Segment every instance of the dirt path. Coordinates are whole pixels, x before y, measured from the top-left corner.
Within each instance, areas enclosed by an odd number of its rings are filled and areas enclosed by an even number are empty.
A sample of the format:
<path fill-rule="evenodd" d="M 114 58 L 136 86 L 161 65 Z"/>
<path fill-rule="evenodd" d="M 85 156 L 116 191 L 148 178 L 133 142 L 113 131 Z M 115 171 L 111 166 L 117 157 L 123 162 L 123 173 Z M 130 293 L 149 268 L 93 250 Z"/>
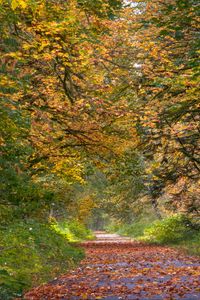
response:
<path fill-rule="evenodd" d="M 31 291 L 26 295 L 25 299 L 30 300 L 57 300 L 79 300 L 86 299 L 91 300 L 95 299 L 114 300 L 124 299 L 133 300 L 139 299 L 144 300 L 153 300 L 166 299 L 173 300 L 175 299 L 200 300 L 200 262 L 198 258 L 187 256 L 167 247 L 153 246 L 149 246 L 136 242 L 132 241 L 128 238 L 122 238 L 117 235 L 107 234 L 100 232 L 96 232 L 97 240 L 89 242 L 82 243 L 87 253 L 86 259 L 82 261 L 80 267 L 43 286 L 37 288 Z"/>

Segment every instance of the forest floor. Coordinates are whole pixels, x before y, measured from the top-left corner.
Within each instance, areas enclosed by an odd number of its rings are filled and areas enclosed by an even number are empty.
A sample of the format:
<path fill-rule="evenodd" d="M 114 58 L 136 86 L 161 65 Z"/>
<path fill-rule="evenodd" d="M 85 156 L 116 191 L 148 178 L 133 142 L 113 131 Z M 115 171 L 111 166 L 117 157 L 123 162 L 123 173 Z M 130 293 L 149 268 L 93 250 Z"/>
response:
<path fill-rule="evenodd" d="M 168 247 L 152 245 L 148 245 L 126 238 L 113 234 L 108 234 L 101 232 L 97 232 L 95 241 L 84 242 L 80 245 L 86 249 L 86 257 L 81 263 L 79 267 L 60 277 L 46 284 L 32 290 L 25 295 L 24 299 L 29 300 L 74 300 L 93 299 L 116 300 L 123 299 L 134 300 L 138 299 L 145 300 L 173 299 L 195 300 L 200 299 L 200 260 L 196 257 L 188 256 L 174 249 Z"/>

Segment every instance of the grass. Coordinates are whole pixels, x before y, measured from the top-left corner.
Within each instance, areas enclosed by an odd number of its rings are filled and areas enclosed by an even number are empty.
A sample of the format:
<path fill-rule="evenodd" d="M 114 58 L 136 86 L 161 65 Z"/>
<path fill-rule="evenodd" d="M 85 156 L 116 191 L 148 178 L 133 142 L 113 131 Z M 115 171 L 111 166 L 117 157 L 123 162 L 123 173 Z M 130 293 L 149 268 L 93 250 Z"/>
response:
<path fill-rule="evenodd" d="M 24 221 L 21 220 L 13 224 L 9 224 L 5 227 L 0 228 L 0 239 L 1 243 L 0 248 L 0 299 L 9 300 L 20 296 L 27 290 L 33 287 L 46 282 L 56 277 L 74 267 L 80 260 L 84 258 L 84 251 L 72 243 L 79 241 L 92 238 L 90 231 L 77 222 L 64 222 L 49 224 L 42 224 L 34 220 Z"/>
<path fill-rule="evenodd" d="M 196 223 L 196 230 L 192 220 L 184 215 L 178 214 L 165 218 L 161 220 L 153 220 L 143 219 L 137 220 L 131 224 L 118 224 L 110 225 L 107 229 L 111 232 L 115 232 L 121 235 L 128 236 L 140 241 L 151 244 L 168 245 L 184 250 L 187 253 L 193 255 L 200 255 L 200 231 L 198 230 L 198 226 Z"/>

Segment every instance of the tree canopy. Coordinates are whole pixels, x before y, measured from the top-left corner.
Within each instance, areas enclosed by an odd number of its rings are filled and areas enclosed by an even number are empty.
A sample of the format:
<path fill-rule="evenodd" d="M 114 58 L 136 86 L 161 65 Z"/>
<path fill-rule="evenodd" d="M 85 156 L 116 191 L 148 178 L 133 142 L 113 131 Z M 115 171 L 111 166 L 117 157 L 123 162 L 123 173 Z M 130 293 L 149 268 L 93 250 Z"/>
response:
<path fill-rule="evenodd" d="M 48 224 L 66 219 L 82 226 L 100 227 L 112 221 L 128 223 L 143 215 L 154 214 L 156 218 L 168 217 L 175 212 L 182 213 L 196 219 L 199 213 L 200 133 L 199 76 L 199 3 L 195 0 L 148 0 L 144 1 L 96 0 L 36 0 L 0 0 L 0 95 L 1 99 L 0 122 L 0 161 L 1 189 L 0 210 L 0 224 L 4 231 L 7 224 L 13 228 L 15 222 L 36 222 Z M 53 228 L 61 232 L 60 226 Z"/>

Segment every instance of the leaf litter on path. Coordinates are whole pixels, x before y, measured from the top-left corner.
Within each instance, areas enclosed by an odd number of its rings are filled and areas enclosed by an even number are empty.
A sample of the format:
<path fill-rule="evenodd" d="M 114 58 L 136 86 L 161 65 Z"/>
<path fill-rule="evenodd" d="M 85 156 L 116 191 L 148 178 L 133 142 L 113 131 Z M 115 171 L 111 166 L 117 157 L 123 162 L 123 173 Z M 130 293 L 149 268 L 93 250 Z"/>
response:
<path fill-rule="evenodd" d="M 200 260 L 196 257 L 188 256 L 183 254 L 178 251 L 168 247 L 148 245 L 114 235 L 99 233 L 96 241 L 85 242 L 80 245 L 86 249 L 86 257 L 81 263 L 79 267 L 60 277 L 46 284 L 33 289 L 24 295 L 24 299 L 29 300 L 93 300 L 97 299 L 110 300 L 135 300 L 139 299 L 144 300 L 158 300 L 162 299 L 169 300 L 181 299 L 188 300 L 200 300 Z"/>

